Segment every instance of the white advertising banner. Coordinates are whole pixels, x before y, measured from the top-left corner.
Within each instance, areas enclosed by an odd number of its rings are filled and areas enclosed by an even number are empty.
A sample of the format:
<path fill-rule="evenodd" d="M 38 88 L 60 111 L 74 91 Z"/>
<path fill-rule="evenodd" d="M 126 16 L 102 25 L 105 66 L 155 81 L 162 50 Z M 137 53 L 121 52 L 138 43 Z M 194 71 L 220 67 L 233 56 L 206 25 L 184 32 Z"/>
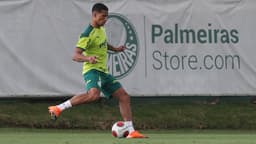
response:
<path fill-rule="evenodd" d="M 120 53 L 109 52 L 108 59 L 109 72 L 119 80 L 131 96 L 149 96 L 216 95 L 256 95 L 256 58 L 255 54 L 256 34 L 255 24 L 256 1 L 252 0 L 136 0 L 107 0 L 103 1 L 63 0 L 18 0 L 14 1 L 0 0 L 0 16 L 1 20 L 0 27 L 0 96 L 49 96 L 53 95 L 61 96 L 83 92 L 85 85 L 81 74 L 82 64 L 71 61 L 74 48 L 80 34 L 89 23 L 91 19 L 91 7 L 96 2 L 104 2 L 109 8 L 109 19 L 105 26 L 109 43 L 115 46 L 125 45 L 127 49 Z"/>

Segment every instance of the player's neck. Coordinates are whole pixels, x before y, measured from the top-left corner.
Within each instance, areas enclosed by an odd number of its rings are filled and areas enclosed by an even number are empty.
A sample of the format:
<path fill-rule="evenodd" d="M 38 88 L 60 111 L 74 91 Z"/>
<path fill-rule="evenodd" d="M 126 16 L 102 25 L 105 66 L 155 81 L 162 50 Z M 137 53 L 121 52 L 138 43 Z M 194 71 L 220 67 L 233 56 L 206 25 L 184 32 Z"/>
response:
<path fill-rule="evenodd" d="M 90 24 L 91 26 L 95 28 L 99 28 L 101 26 L 97 25 L 97 23 L 92 21 Z"/>

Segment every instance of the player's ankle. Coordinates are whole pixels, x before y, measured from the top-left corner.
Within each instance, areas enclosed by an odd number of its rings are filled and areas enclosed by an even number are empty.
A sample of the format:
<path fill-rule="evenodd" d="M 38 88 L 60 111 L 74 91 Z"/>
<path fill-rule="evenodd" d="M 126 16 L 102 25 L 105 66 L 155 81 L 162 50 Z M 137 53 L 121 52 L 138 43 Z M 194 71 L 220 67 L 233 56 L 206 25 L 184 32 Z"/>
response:
<path fill-rule="evenodd" d="M 57 105 L 57 107 L 61 110 L 59 111 L 63 111 L 64 110 L 72 107 L 72 105 L 70 101 L 71 100 L 68 100 L 66 101 L 61 104 Z"/>
<path fill-rule="evenodd" d="M 133 132 L 134 131 L 136 130 L 134 129 L 132 121 L 126 121 L 124 122 L 125 124 L 128 128 L 129 133 Z"/>

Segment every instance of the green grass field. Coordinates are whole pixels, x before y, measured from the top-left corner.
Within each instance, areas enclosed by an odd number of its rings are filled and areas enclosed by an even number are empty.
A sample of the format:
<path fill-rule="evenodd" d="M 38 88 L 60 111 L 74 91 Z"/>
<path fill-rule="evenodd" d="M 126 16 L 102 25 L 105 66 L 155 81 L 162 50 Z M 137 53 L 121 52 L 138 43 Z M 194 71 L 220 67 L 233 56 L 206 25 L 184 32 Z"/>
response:
<path fill-rule="evenodd" d="M 0 128 L 0 143 L 3 144 L 254 144 L 256 141 L 256 131 L 241 131 L 219 130 L 181 130 L 159 131 L 142 131 L 151 138 L 145 139 L 120 139 L 112 137 L 110 132 L 104 131 L 96 131 L 74 130 L 38 129 L 11 128 L 10 128 Z"/>

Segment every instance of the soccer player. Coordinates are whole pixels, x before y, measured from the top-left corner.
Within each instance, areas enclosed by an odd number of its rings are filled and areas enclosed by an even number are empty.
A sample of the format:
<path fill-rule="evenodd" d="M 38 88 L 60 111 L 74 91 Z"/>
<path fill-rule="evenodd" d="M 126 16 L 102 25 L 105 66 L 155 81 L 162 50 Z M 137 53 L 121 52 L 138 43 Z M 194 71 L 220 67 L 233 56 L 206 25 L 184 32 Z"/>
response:
<path fill-rule="evenodd" d="M 54 106 L 49 106 L 48 109 L 52 119 L 55 120 L 59 117 L 60 113 L 64 110 L 78 105 L 92 102 L 100 99 L 100 93 L 103 92 L 104 96 L 108 98 L 115 97 L 119 102 L 120 112 L 125 124 L 129 129 L 129 134 L 126 138 L 144 138 L 145 136 L 140 133 L 136 130 L 134 130 L 132 119 L 132 114 L 130 106 L 130 97 L 121 85 L 113 76 L 108 73 L 107 62 L 107 49 L 116 52 L 121 52 L 125 50 L 125 46 L 114 47 L 107 43 L 105 28 L 103 27 L 107 20 L 108 16 L 108 7 L 101 3 L 95 3 L 92 9 L 92 18 L 90 24 L 80 36 L 75 49 L 73 57 L 73 60 L 77 62 L 83 62 L 83 74 L 86 85 L 87 92 L 73 96 L 72 98 L 58 105 Z"/>

